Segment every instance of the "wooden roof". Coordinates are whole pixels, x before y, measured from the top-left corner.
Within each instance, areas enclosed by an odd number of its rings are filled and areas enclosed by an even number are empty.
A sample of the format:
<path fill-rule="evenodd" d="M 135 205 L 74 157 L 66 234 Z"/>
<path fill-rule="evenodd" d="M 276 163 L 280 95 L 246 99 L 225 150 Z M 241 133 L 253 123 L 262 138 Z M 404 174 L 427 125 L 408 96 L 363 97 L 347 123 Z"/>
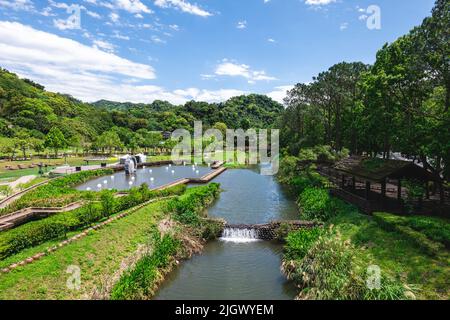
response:
<path fill-rule="evenodd" d="M 370 181 L 376 182 L 380 182 L 387 178 L 396 179 L 414 179 L 424 181 L 432 181 L 436 180 L 436 177 L 426 170 L 412 162 L 399 160 L 359 157 L 353 156 L 344 159 L 335 164 L 334 168 L 339 171 L 357 177 Z"/>

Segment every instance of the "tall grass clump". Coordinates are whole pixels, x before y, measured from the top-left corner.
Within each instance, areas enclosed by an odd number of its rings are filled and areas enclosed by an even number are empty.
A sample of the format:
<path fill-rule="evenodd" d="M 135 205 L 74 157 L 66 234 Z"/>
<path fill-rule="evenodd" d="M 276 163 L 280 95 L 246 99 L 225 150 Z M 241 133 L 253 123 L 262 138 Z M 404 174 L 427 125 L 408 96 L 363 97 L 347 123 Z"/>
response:
<path fill-rule="evenodd" d="M 302 259 L 306 255 L 310 248 L 323 232 L 322 228 L 316 227 L 309 229 L 303 229 L 289 233 L 285 240 L 286 241 L 284 258 L 287 260 L 293 260 Z"/>
<path fill-rule="evenodd" d="M 326 300 L 389 300 L 406 299 L 414 297 L 408 288 L 401 283 L 386 276 L 381 274 L 379 289 L 369 287 L 366 282 L 368 276 L 367 271 L 367 264 L 361 259 L 362 253 L 348 241 L 344 241 L 338 233 L 327 232 L 313 243 L 303 258 L 284 261 L 282 267 L 283 272 L 290 280 L 294 281 L 300 290 L 297 299 L 303 299 Z"/>
<path fill-rule="evenodd" d="M 151 244 L 152 250 L 141 258 L 132 269 L 126 272 L 114 286 L 111 293 L 111 299 L 116 300 L 129 300 L 148 299 L 153 296 L 158 285 L 162 281 L 165 271 L 169 269 L 172 262 L 174 262 L 174 257 L 181 246 L 181 242 L 171 235 L 167 234 L 161 237 L 159 231 L 154 231 L 152 237 L 152 242 Z"/>

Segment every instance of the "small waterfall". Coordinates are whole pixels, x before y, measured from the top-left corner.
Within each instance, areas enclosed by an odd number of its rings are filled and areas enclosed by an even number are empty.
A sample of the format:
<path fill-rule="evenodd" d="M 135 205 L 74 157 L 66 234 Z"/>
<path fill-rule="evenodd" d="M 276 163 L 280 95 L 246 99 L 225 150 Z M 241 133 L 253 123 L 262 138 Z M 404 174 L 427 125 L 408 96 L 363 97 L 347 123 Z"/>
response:
<path fill-rule="evenodd" d="M 225 228 L 220 239 L 220 240 L 228 242 L 243 243 L 259 241 L 257 234 L 257 231 L 254 229 L 242 228 L 244 229 L 234 228 Z"/>

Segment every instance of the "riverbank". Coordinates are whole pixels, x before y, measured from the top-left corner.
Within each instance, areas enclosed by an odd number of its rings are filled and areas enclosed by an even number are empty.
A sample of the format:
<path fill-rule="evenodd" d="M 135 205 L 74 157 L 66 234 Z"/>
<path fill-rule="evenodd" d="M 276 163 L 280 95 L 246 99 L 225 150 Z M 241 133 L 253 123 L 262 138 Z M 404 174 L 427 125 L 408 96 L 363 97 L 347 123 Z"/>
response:
<path fill-rule="evenodd" d="M 291 232 L 286 240 L 282 269 L 286 277 L 295 283 L 298 289 L 297 299 L 346 299 L 350 300 L 375 299 L 380 300 L 403 299 L 437 299 L 448 300 L 450 296 L 450 257 L 448 249 L 450 238 L 450 225 L 448 220 L 422 216 L 413 216 L 401 217 L 384 213 L 376 213 L 372 216 L 364 215 L 356 208 L 330 195 L 328 191 L 329 183 L 311 168 L 303 168 L 300 172 L 292 159 L 286 159 L 282 165 L 283 181 L 290 186 L 298 195 L 298 203 L 302 219 L 317 220 L 325 223 L 325 227 L 313 230 Z"/>
<path fill-rule="evenodd" d="M 178 221 L 180 217 L 186 214 L 176 210 L 176 204 L 182 203 L 184 199 L 193 197 L 193 194 L 202 194 L 201 206 L 197 205 L 198 214 L 212 201 L 211 197 L 219 188 L 216 184 L 189 189 L 185 195 L 176 200 L 166 200 L 153 203 L 119 220 L 114 221 L 100 229 L 90 231 L 85 237 L 71 243 L 45 256 L 31 264 L 18 267 L 9 273 L 0 274 L 0 299 L 102 299 L 109 298 L 109 294 L 117 281 L 125 274 L 131 271 L 147 253 L 154 250 L 150 236 L 157 230 L 163 234 L 173 234 L 176 238 L 180 237 L 181 248 L 186 254 L 190 249 L 193 253 L 191 241 L 195 238 L 195 248 L 201 248 L 203 237 L 208 238 L 219 232 L 222 221 L 199 219 L 203 229 L 195 228 L 191 225 Z M 23 251 L 19 254 L 1 262 L 6 264 L 53 245 L 56 241 L 51 241 Z M 76 266 L 75 270 L 79 270 L 81 282 L 79 288 L 71 289 L 66 284 L 73 274 L 66 272 L 70 266 Z M 180 256 L 172 256 L 169 260 L 180 259 Z"/>

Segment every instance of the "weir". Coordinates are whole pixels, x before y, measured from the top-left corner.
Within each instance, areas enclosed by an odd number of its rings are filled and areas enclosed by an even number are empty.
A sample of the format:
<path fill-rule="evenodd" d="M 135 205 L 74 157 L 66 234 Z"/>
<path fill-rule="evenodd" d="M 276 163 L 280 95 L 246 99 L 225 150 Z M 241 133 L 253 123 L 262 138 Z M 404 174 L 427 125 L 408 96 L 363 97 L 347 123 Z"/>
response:
<path fill-rule="evenodd" d="M 276 221 L 265 224 L 235 224 L 233 225 L 227 224 L 223 231 L 221 240 L 237 242 L 248 242 L 258 240 L 274 240 L 279 232 L 281 227 L 285 227 L 290 230 L 296 230 L 316 227 L 324 224 L 308 221 L 292 220 L 290 221 Z"/>

